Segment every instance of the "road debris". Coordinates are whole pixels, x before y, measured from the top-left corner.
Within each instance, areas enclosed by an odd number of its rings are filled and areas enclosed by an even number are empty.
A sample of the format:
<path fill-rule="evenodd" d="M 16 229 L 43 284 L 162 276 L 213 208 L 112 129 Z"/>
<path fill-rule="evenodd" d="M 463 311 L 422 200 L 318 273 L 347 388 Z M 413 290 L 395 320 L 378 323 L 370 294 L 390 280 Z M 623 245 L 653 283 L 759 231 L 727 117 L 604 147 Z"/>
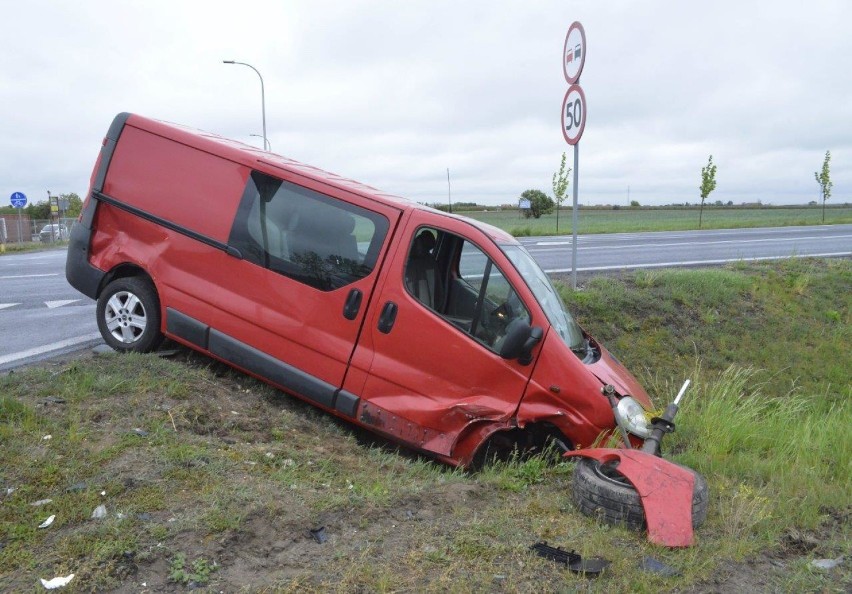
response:
<path fill-rule="evenodd" d="M 661 562 L 651 557 L 645 556 L 640 562 L 639 566 L 641 570 L 648 573 L 652 573 L 666 577 L 680 576 L 682 574 L 672 567 Z"/>
<path fill-rule="evenodd" d="M 310 532 L 315 541 L 320 544 L 327 542 L 328 538 L 325 531 L 325 527 L 322 526 L 314 529 L 310 529 Z"/>
<path fill-rule="evenodd" d="M 98 505 L 93 512 L 91 518 L 94 519 L 102 519 L 106 517 L 107 513 L 106 506 L 104 505 Z"/>
<path fill-rule="evenodd" d="M 63 587 L 67 585 L 74 577 L 75 574 L 71 574 L 65 577 L 57 577 L 47 580 L 40 578 L 40 580 L 45 589 L 51 590 Z"/>
<path fill-rule="evenodd" d="M 54 515 L 50 515 L 45 521 L 38 525 L 38 528 L 46 528 L 50 526 L 54 521 L 56 516 Z"/>
<path fill-rule="evenodd" d="M 571 571 L 589 577 L 597 577 L 610 565 L 610 561 L 604 559 L 596 558 L 584 559 L 573 550 L 569 551 L 564 550 L 558 547 L 549 546 L 545 540 L 531 545 L 530 549 L 540 556 L 564 565 Z"/>
<path fill-rule="evenodd" d="M 815 568 L 819 569 L 828 570 L 833 569 L 837 567 L 842 564 L 844 560 L 843 556 L 833 559 L 816 559 L 811 561 L 809 565 Z"/>

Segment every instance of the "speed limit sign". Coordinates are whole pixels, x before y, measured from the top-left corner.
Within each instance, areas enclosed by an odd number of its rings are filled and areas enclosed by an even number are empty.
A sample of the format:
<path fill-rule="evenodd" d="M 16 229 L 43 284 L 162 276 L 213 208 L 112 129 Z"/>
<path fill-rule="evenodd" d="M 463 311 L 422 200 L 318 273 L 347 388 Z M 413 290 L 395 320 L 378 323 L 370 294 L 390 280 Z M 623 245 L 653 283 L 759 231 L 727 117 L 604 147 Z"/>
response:
<path fill-rule="evenodd" d="M 586 101 L 585 96 L 581 88 L 578 84 L 574 84 L 569 87 L 563 100 L 561 117 L 562 131 L 567 144 L 574 145 L 578 143 L 583 133 L 586 120 Z"/>

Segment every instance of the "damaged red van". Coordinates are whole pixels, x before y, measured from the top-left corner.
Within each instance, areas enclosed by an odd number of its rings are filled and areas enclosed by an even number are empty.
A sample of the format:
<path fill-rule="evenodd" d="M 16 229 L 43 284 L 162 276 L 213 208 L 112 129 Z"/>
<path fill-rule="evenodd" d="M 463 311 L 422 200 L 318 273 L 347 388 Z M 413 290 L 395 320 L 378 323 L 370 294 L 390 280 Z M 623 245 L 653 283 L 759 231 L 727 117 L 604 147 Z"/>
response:
<path fill-rule="evenodd" d="M 66 271 L 70 285 L 97 301 L 97 323 L 105 341 L 119 351 L 152 351 L 166 337 L 235 367 L 342 418 L 454 465 L 468 465 L 490 448 L 505 445 L 538 446 L 551 439 L 566 450 L 589 447 L 603 434 L 621 428 L 638 443 L 652 430 L 644 412 L 652 407 L 647 394 L 631 374 L 575 322 L 541 268 L 512 236 L 486 224 L 432 209 L 334 174 L 204 132 L 122 112 L 114 120 L 103 143 L 80 218 L 72 229 Z"/>

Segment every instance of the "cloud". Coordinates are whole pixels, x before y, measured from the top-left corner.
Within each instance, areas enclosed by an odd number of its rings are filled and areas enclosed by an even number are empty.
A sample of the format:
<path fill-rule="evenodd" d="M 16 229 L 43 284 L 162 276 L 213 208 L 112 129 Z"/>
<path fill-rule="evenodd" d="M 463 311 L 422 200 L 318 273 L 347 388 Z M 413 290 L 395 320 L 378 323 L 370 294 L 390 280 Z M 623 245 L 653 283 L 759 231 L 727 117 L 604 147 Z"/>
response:
<path fill-rule="evenodd" d="M 840 1 L 758 3 L 724 0 L 707 6 L 666 0 L 564 3 L 556 0 L 527 3 L 425 1 L 287 2 L 105 2 L 71 3 L 36 0 L 5 11 L 8 26 L 0 43 L 0 192 L 23 191 L 37 200 L 50 191 L 83 193 L 103 135 L 116 112 L 127 111 L 194 126 L 260 146 L 260 80 L 245 66 L 221 64 L 224 58 L 252 63 L 264 76 L 268 135 L 274 151 L 420 201 L 444 200 L 447 192 L 446 168 L 450 168 L 453 199 L 494 204 L 513 201 L 526 188 L 547 190 L 563 150 L 572 155 L 557 127 L 565 83 L 559 62 L 565 33 L 572 20 L 584 23 L 589 47 L 582 79 L 589 117 L 580 148 L 580 196 L 587 203 L 622 202 L 627 193 L 645 203 L 696 201 L 701 167 L 711 153 L 719 165 L 717 199 L 758 199 L 773 203 L 807 202 L 817 194 L 813 174 L 827 149 L 832 149 L 833 202 L 848 200 L 852 174 L 852 83 L 844 60 L 852 54 L 852 37 L 843 29 L 852 16 L 852 6 Z"/>

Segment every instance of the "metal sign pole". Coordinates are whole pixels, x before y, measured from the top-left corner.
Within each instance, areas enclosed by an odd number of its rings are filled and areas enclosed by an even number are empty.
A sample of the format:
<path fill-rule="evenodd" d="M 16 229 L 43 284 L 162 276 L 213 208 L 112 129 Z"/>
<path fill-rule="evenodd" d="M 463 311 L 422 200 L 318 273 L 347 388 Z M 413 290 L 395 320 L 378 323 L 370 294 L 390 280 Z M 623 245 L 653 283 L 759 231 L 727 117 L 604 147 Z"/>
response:
<path fill-rule="evenodd" d="M 577 286 L 577 238 L 578 216 L 578 166 L 579 142 L 574 145 L 573 189 L 573 203 L 572 226 L 573 230 L 572 235 L 572 290 L 576 290 Z"/>

